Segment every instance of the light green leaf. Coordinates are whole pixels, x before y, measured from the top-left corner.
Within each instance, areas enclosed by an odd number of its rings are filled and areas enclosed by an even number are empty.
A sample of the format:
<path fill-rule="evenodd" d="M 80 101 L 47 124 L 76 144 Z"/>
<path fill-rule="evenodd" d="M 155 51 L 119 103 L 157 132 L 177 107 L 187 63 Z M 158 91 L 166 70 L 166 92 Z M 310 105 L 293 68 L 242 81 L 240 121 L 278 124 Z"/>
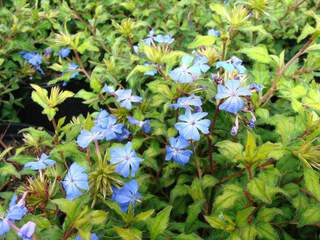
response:
<path fill-rule="evenodd" d="M 244 195 L 243 196 L 243 191 L 242 187 L 239 186 L 234 184 L 232 184 L 224 187 L 223 193 L 217 197 L 214 203 L 214 208 L 219 209 L 226 209 L 234 206 L 235 202 L 240 200 Z"/>
<path fill-rule="evenodd" d="M 261 46 L 250 47 L 244 48 L 240 50 L 240 52 L 245 54 L 250 58 L 258 62 L 265 63 L 270 63 L 271 59 L 271 58 L 268 53 L 267 48 L 263 45 L 259 45 Z"/>
<path fill-rule="evenodd" d="M 317 172 L 311 168 L 305 168 L 304 171 L 304 179 L 307 190 L 319 201 L 320 201 L 320 189 L 319 176 Z"/>
<path fill-rule="evenodd" d="M 138 240 L 142 239 L 142 232 L 140 230 L 133 228 L 127 228 L 115 227 L 113 228 L 120 237 L 124 240 Z"/>
<path fill-rule="evenodd" d="M 306 24 L 303 29 L 300 35 L 297 40 L 298 44 L 299 43 L 308 36 L 312 34 L 316 31 L 316 29 L 312 27 L 307 23 Z"/>
<path fill-rule="evenodd" d="M 168 206 L 158 213 L 155 218 L 150 219 L 147 226 L 150 233 L 150 236 L 151 240 L 155 240 L 159 235 L 163 233 L 168 226 L 169 222 L 169 218 L 172 208 L 172 206 Z"/>
<path fill-rule="evenodd" d="M 212 36 L 209 36 L 197 35 L 194 41 L 189 44 L 188 47 L 188 48 L 192 49 L 197 48 L 203 46 L 209 46 L 214 44 L 216 40 L 216 37 Z"/>

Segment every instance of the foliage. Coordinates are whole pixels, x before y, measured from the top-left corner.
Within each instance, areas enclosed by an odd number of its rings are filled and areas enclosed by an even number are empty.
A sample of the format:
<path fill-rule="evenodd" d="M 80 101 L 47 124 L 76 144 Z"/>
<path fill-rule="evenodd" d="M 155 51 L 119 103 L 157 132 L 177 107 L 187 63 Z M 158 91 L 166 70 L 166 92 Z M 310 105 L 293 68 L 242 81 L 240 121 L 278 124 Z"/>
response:
<path fill-rule="evenodd" d="M 52 126 L 52 131 L 39 127 L 29 127 L 21 130 L 22 140 L 4 142 L 1 134 L 0 173 L 0 239 L 120 239 L 130 240 L 149 239 L 215 239 L 243 240 L 266 239 L 317 239 L 320 225 L 320 159 L 320 127 L 319 50 L 320 18 L 318 1 L 235 0 L 225 1 L 191 0 L 175 1 L 60 0 L 42 1 L 13 0 L 0 2 L 0 93 L 1 119 L 17 120 L 17 113 L 26 99 L 32 99 Z M 80 99 L 90 111 L 78 116 L 59 116 L 59 111 L 69 100 Z M 76 84 L 80 84 L 81 90 L 70 90 Z M 14 211 L 20 213 L 19 218 L 12 217 Z"/>

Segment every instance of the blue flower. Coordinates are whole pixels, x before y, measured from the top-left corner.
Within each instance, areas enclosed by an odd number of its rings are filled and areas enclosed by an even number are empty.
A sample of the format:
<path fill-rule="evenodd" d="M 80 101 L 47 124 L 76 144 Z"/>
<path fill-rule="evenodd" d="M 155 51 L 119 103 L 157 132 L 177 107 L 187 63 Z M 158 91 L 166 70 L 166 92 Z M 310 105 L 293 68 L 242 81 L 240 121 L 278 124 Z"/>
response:
<path fill-rule="evenodd" d="M 16 203 L 17 199 L 17 198 L 16 194 L 14 194 L 11 200 L 9 205 L 9 209 L 7 211 L 6 217 L 8 220 L 15 221 L 21 220 L 27 213 L 28 211 L 26 207 L 25 206 L 25 198 L 26 194 L 24 194 L 22 198 Z"/>
<path fill-rule="evenodd" d="M 104 139 L 108 141 L 109 140 L 115 139 L 117 136 L 117 134 L 121 134 L 123 129 L 123 124 L 117 124 L 117 119 L 116 117 L 112 115 L 109 115 L 102 119 L 98 122 L 96 122 L 96 124 L 91 130 L 91 131 L 96 133 L 100 133 Z"/>
<path fill-rule="evenodd" d="M 120 134 L 116 134 L 116 136 L 115 140 L 120 141 L 122 141 L 129 138 L 130 134 L 130 131 L 126 128 L 123 126 L 122 128 L 122 132 Z"/>
<path fill-rule="evenodd" d="M 216 68 L 220 68 L 221 67 L 227 72 L 231 73 L 236 70 L 239 74 L 244 74 L 246 70 L 246 69 L 242 64 L 242 60 L 234 56 L 229 59 L 230 60 L 224 61 L 220 61 L 216 63 Z"/>
<path fill-rule="evenodd" d="M 58 51 L 58 56 L 62 58 L 66 58 L 70 53 L 72 51 L 68 48 L 63 48 Z"/>
<path fill-rule="evenodd" d="M 183 165 L 189 162 L 190 156 L 192 155 L 192 151 L 190 150 L 184 149 L 186 148 L 190 145 L 188 141 L 182 137 L 180 136 L 176 138 L 170 138 L 169 140 L 170 146 L 166 146 L 166 160 L 168 161 L 172 159 L 176 162 Z"/>
<path fill-rule="evenodd" d="M 201 98 L 199 96 L 193 95 L 191 95 L 187 97 L 182 97 L 178 98 L 178 99 L 176 104 L 171 104 L 170 106 L 176 109 L 180 108 L 189 109 L 191 110 L 191 106 L 192 106 L 196 107 L 201 108 L 202 104 Z"/>
<path fill-rule="evenodd" d="M 89 190 L 88 179 L 88 175 L 85 173 L 86 169 L 76 163 L 73 163 L 70 167 L 68 172 L 64 179 L 64 181 L 62 181 L 64 189 L 65 189 L 66 193 L 66 197 L 68 200 L 72 200 L 82 195 L 84 189 L 85 191 Z"/>
<path fill-rule="evenodd" d="M 24 240 L 32 240 L 32 237 L 35 231 L 36 225 L 34 222 L 30 221 L 28 222 L 22 226 L 18 232 L 18 235 Z"/>
<path fill-rule="evenodd" d="M 51 56 L 52 52 L 52 48 L 49 47 L 45 49 L 44 52 L 45 57 L 48 58 Z"/>
<path fill-rule="evenodd" d="M 151 29 L 148 34 L 147 36 L 148 37 L 143 40 L 145 45 L 150 46 L 151 46 L 152 43 L 154 43 L 155 36 L 154 31 L 155 30 Z"/>
<path fill-rule="evenodd" d="M 82 148 L 84 148 L 88 147 L 89 144 L 93 141 L 99 140 L 103 139 L 103 137 L 102 133 L 97 131 L 91 130 L 92 131 L 85 130 L 81 130 L 80 134 L 78 136 L 76 141 L 78 145 Z"/>
<path fill-rule="evenodd" d="M 173 39 L 172 35 L 158 35 L 153 39 L 158 43 L 162 44 L 166 44 L 168 45 L 174 42 L 174 37 Z"/>
<path fill-rule="evenodd" d="M 193 71 L 198 71 L 199 73 L 199 75 L 206 72 L 210 69 L 210 66 L 208 64 L 208 60 L 205 56 L 199 55 L 197 54 L 194 60 L 193 66 L 192 67 Z"/>
<path fill-rule="evenodd" d="M 210 29 L 209 28 L 208 33 L 207 35 L 211 36 L 220 37 L 220 35 L 221 35 L 219 31 L 217 31 L 214 29 Z"/>
<path fill-rule="evenodd" d="M 134 125 L 138 126 L 143 129 L 143 130 L 145 133 L 149 133 L 151 131 L 150 120 L 146 120 L 142 121 L 136 119 L 130 116 L 128 118 L 129 123 L 133 124 Z"/>
<path fill-rule="evenodd" d="M 113 86 L 110 86 L 105 84 L 102 90 L 104 92 L 108 94 L 113 95 L 115 94 L 115 90 Z"/>
<path fill-rule="evenodd" d="M 9 207 L 3 219 L 0 219 L 0 236 L 4 235 L 6 233 L 10 230 L 10 226 L 9 221 L 13 221 L 21 220 L 26 213 L 27 213 L 27 209 L 25 206 L 25 200 L 26 194 L 25 192 L 23 196 L 16 204 L 17 200 L 17 197 L 15 193 L 14 194 L 11 200 L 10 199 Z"/>
<path fill-rule="evenodd" d="M 110 162 L 113 164 L 117 164 L 115 169 L 117 173 L 124 177 L 128 177 L 131 170 L 131 176 L 134 177 L 136 172 L 137 172 L 139 167 L 140 163 L 143 159 L 137 157 L 136 153 L 132 148 L 132 144 L 133 143 L 129 142 L 123 147 L 115 147 L 111 148 L 110 152 L 111 158 Z"/>
<path fill-rule="evenodd" d="M 190 83 L 198 79 L 203 72 L 207 71 L 206 68 L 207 65 L 203 62 L 205 58 L 199 58 L 199 57 L 195 59 L 195 57 L 191 55 L 184 55 L 181 60 L 181 62 L 180 66 L 176 68 L 169 72 L 169 76 L 175 81 L 179 83 Z M 194 59 L 195 61 L 193 65 L 193 63 Z"/>
<path fill-rule="evenodd" d="M 199 129 L 203 134 L 208 134 L 209 130 L 210 120 L 206 119 L 201 119 L 208 115 L 207 114 L 206 112 L 190 113 L 192 112 L 188 109 L 187 109 L 185 114 L 184 115 L 180 115 L 179 118 L 180 122 L 179 122 L 175 124 L 176 129 L 178 130 L 180 135 L 182 135 L 185 139 L 198 141 L 200 138 Z"/>
<path fill-rule="evenodd" d="M 22 51 L 24 52 L 20 52 L 21 56 L 30 64 L 38 71 L 42 74 L 44 74 L 43 70 L 41 69 L 42 57 L 41 55 L 35 52 L 30 52 Z"/>
<path fill-rule="evenodd" d="M 129 207 L 129 205 L 135 206 L 136 202 L 140 200 L 141 199 L 141 195 L 138 191 L 139 186 L 136 180 L 131 180 L 130 182 L 126 183 L 123 187 L 119 189 L 117 188 L 113 188 L 113 191 L 112 200 L 117 202 L 123 212 L 127 212 Z"/>
<path fill-rule="evenodd" d="M 257 92 L 261 92 L 264 87 L 263 86 L 263 85 L 255 83 L 251 83 L 249 86 L 249 89 L 252 90 L 256 91 Z"/>
<path fill-rule="evenodd" d="M 91 233 L 90 240 L 99 240 L 98 236 L 94 233 Z M 78 235 L 75 240 L 82 240 L 82 238 Z"/>
<path fill-rule="evenodd" d="M 0 218 L 0 236 L 1 236 L 10 231 L 10 226 L 8 222 L 8 219 L 4 218 L 2 221 Z"/>
<path fill-rule="evenodd" d="M 152 68 L 149 70 L 145 72 L 144 73 L 145 76 L 152 76 L 156 75 L 158 71 L 156 70 L 153 65 L 149 63 L 145 63 L 144 66 L 151 66 L 154 68 Z"/>
<path fill-rule="evenodd" d="M 38 161 L 30 162 L 26 163 L 24 166 L 24 168 L 28 168 L 34 170 L 42 170 L 47 168 L 48 167 L 53 166 L 56 162 L 53 160 L 49 159 L 49 156 L 44 153 L 42 153 L 40 157 L 39 159 L 38 157 Z"/>
<path fill-rule="evenodd" d="M 117 90 L 115 94 L 116 94 L 116 99 L 120 104 L 120 106 L 125 108 L 129 110 L 131 110 L 132 106 L 132 103 L 139 103 L 143 100 L 142 99 L 141 97 L 132 95 L 132 90 L 130 89 L 120 89 L 118 90 Z"/>
<path fill-rule="evenodd" d="M 228 112 L 235 113 L 239 112 L 244 106 L 244 102 L 241 96 L 251 96 L 251 93 L 248 88 L 240 86 L 240 81 L 238 80 L 227 80 L 224 85 L 218 85 L 218 89 L 217 94 L 215 97 L 217 100 L 225 99 L 225 100 L 219 107 L 220 110 L 223 110 Z"/>
<path fill-rule="evenodd" d="M 79 66 L 76 64 L 72 62 L 73 63 L 71 63 L 68 65 L 68 69 L 63 72 L 63 73 L 72 72 L 74 73 L 70 76 L 70 79 L 74 78 L 79 75 L 79 71 L 77 70 L 79 70 Z"/>

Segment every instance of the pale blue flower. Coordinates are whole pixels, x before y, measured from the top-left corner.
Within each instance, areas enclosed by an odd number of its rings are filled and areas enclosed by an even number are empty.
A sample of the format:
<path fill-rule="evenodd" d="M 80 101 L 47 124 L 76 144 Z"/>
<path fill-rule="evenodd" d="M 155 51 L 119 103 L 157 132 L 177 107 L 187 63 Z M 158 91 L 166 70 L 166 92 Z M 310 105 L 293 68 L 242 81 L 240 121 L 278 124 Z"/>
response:
<path fill-rule="evenodd" d="M 102 90 L 104 92 L 108 94 L 113 95 L 115 94 L 115 88 L 112 86 L 107 85 L 105 84 Z"/>
<path fill-rule="evenodd" d="M 116 136 L 115 140 L 118 141 L 122 141 L 129 138 L 130 134 L 130 132 L 123 124 L 122 130 L 120 134 L 116 134 Z"/>
<path fill-rule="evenodd" d="M 113 188 L 113 191 L 112 200 L 118 203 L 120 207 L 123 212 L 127 212 L 130 205 L 134 207 L 137 201 L 140 201 L 141 197 L 141 195 L 138 191 L 139 186 L 136 180 L 131 180 L 130 182 L 126 183 L 123 187 L 119 189 L 117 188 Z"/>
<path fill-rule="evenodd" d="M 172 35 L 162 35 L 161 34 L 157 35 L 154 39 L 154 41 L 156 41 L 158 43 L 162 44 L 166 44 L 168 45 L 174 42 L 174 37 L 173 39 Z"/>
<path fill-rule="evenodd" d="M 169 105 L 172 107 L 176 109 L 180 108 L 189 109 L 193 109 L 190 107 L 196 107 L 201 108 L 202 104 L 201 98 L 199 96 L 193 95 L 191 95 L 187 97 L 182 97 L 178 98 L 177 103 Z"/>
<path fill-rule="evenodd" d="M 153 44 L 155 39 L 155 34 L 153 29 L 151 29 L 148 34 L 147 36 L 148 37 L 143 40 L 145 45 L 150 46 L 151 46 L 152 42 Z"/>
<path fill-rule="evenodd" d="M 145 63 L 144 66 L 152 66 L 153 68 L 145 72 L 144 73 L 145 76 L 152 76 L 156 75 L 158 71 L 157 70 L 153 65 L 149 63 Z"/>
<path fill-rule="evenodd" d="M 131 110 L 132 106 L 132 103 L 140 103 L 142 100 L 142 98 L 138 96 L 132 95 L 132 90 L 130 89 L 120 89 L 118 90 L 117 90 L 115 94 L 116 94 L 116 101 L 120 103 L 120 106 L 125 108 L 129 110 Z"/>
<path fill-rule="evenodd" d="M 253 90 L 257 92 L 261 92 L 263 90 L 264 86 L 260 84 L 255 83 L 252 83 L 249 85 L 249 89 L 252 90 Z"/>
<path fill-rule="evenodd" d="M 103 139 L 104 137 L 102 133 L 98 131 L 93 131 L 96 129 L 94 129 L 89 131 L 87 130 L 81 130 L 80 134 L 78 136 L 76 141 L 78 145 L 82 148 L 84 148 L 88 147 L 89 144 L 94 141 Z"/>
<path fill-rule="evenodd" d="M 117 136 L 117 134 L 122 134 L 123 124 L 118 124 L 117 122 L 117 118 L 114 116 L 113 115 L 109 115 L 104 119 L 99 122 L 97 122 L 95 126 L 90 130 L 95 133 L 99 133 L 102 135 L 103 139 L 107 140 L 107 141 L 115 139 Z"/>
<path fill-rule="evenodd" d="M 209 29 L 207 35 L 211 36 L 220 37 L 221 33 L 220 35 L 220 32 L 214 29 Z"/>
<path fill-rule="evenodd" d="M 239 74 L 244 74 L 246 70 L 246 69 L 242 64 L 242 60 L 234 56 L 229 59 L 230 60 L 224 61 L 220 61 L 216 63 L 216 68 L 223 68 L 226 72 L 230 72 L 230 73 L 236 70 Z"/>
<path fill-rule="evenodd" d="M 146 120 L 142 121 L 136 119 L 130 116 L 128 118 L 127 116 L 129 123 L 130 123 L 139 127 L 142 128 L 145 133 L 149 133 L 151 129 L 150 124 L 150 120 Z"/>
<path fill-rule="evenodd" d="M 44 74 L 43 70 L 41 69 L 42 57 L 41 55 L 35 52 L 30 52 L 22 51 L 24 52 L 20 52 L 21 56 L 30 64 L 38 71 L 42 74 Z"/>
<path fill-rule="evenodd" d="M 16 204 L 17 198 L 16 194 L 14 194 L 11 200 L 9 205 L 9 209 L 7 211 L 6 217 L 8 220 L 15 221 L 21 220 L 27 213 L 28 211 L 26 207 L 25 206 L 25 194 Z"/>
<path fill-rule="evenodd" d="M 69 48 L 63 48 L 58 51 L 58 55 L 59 57 L 64 58 L 68 57 L 71 51 Z"/>
<path fill-rule="evenodd" d="M 5 218 L 1 220 L 0 218 L 0 236 L 1 236 L 10 231 L 10 226 L 8 222 L 8 219 Z"/>
<path fill-rule="evenodd" d="M 63 72 L 64 73 L 69 72 L 73 72 L 73 73 L 70 77 L 70 79 L 74 78 L 79 75 L 79 66 L 76 64 L 72 62 L 72 64 L 71 62 L 68 66 L 68 69 Z"/>
<path fill-rule="evenodd" d="M 34 222 L 30 221 L 28 222 L 21 227 L 18 233 L 19 237 L 20 237 L 24 240 L 32 240 L 32 237 L 35 231 L 36 225 Z"/>
<path fill-rule="evenodd" d="M 202 119 L 208 114 L 206 112 L 190 113 L 192 112 L 188 109 L 187 109 L 184 115 L 180 115 L 179 118 L 179 122 L 175 124 L 176 129 L 179 131 L 179 134 L 188 140 L 193 140 L 197 141 L 201 138 L 200 137 L 199 131 L 205 134 L 209 134 L 209 130 L 210 120 L 206 119 Z"/>
<path fill-rule="evenodd" d="M 28 168 L 34 170 L 42 170 L 54 165 L 56 162 L 53 160 L 49 158 L 49 156 L 44 153 L 42 153 L 40 157 L 37 161 L 25 163 L 24 168 Z"/>
<path fill-rule="evenodd" d="M 71 200 L 75 199 L 83 194 L 83 191 L 87 191 L 89 190 L 88 179 L 88 175 L 89 174 L 85 173 L 86 169 L 76 163 L 73 163 L 70 167 L 67 174 L 62 182 L 64 189 L 66 192 L 66 199 Z"/>
<path fill-rule="evenodd" d="M 169 72 L 169 76 L 175 81 L 179 83 L 189 83 L 193 82 L 199 78 L 202 73 L 206 72 L 209 68 L 208 64 L 207 66 L 207 62 L 208 60 L 203 56 L 197 56 L 195 57 L 191 55 L 184 55 L 181 60 L 180 66 L 176 68 Z"/>
<path fill-rule="evenodd" d="M 128 142 L 125 146 L 121 147 L 115 147 L 111 148 L 110 152 L 111 158 L 110 163 L 116 165 L 115 171 L 124 177 L 129 177 L 131 171 L 131 176 L 134 177 L 136 172 L 137 172 L 139 167 L 140 163 L 143 159 L 137 157 L 136 153 L 132 148 L 132 143 Z"/>
<path fill-rule="evenodd" d="M 183 165 L 189 162 L 190 158 L 191 154 L 192 156 L 192 151 L 187 149 L 184 149 L 191 145 L 189 143 L 189 142 L 181 136 L 180 136 L 176 138 L 170 138 L 169 141 L 170 145 L 167 145 L 166 148 L 166 160 L 168 161 L 172 159 L 176 162 Z"/>
<path fill-rule="evenodd" d="M 222 110 L 233 113 L 236 113 L 240 111 L 244 106 L 244 102 L 242 98 L 240 97 L 245 96 L 251 96 L 251 93 L 248 88 L 240 86 L 240 81 L 238 80 L 227 80 L 224 85 L 218 85 L 218 89 L 217 94 L 215 97 L 217 100 L 225 99 L 223 103 L 219 106 L 219 109 Z"/>

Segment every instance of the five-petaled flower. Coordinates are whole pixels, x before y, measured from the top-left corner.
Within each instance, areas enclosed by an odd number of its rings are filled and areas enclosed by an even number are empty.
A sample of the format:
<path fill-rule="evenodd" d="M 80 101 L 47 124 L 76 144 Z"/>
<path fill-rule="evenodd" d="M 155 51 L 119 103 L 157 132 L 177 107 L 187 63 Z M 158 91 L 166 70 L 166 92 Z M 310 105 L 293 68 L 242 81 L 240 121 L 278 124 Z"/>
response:
<path fill-rule="evenodd" d="M 123 187 L 119 189 L 117 188 L 113 188 L 113 191 L 112 200 L 117 202 L 123 212 L 127 212 L 130 205 L 132 205 L 133 208 L 138 200 L 139 201 L 141 199 L 141 195 L 138 191 L 139 186 L 136 180 L 131 180 L 130 182 L 126 183 Z"/>
<path fill-rule="evenodd" d="M 240 97 L 245 96 L 251 96 L 251 93 L 249 89 L 245 87 L 241 87 L 240 85 L 240 81 L 238 80 L 227 80 L 224 85 L 218 85 L 217 95 L 214 97 L 218 100 L 225 99 L 223 103 L 219 105 L 219 109 L 222 110 L 232 113 L 236 113 L 240 111 L 244 106 L 245 105 L 243 99 Z"/>
<path fill-rule="evenodd" d="M 30 221 L 25 224 L 19 229 L 18 234 L 23 240 L 32 240 L 32 237 L 35 231 L 36 225 L 34 222 Z"/>
<path fill-rule="evenodd" d="M 188 109 L 187 109 L 184 115 L 180 115 L 179 118 L 180 122 L 176 123 L 175 126 L 181 136 L 182 135 L 185 139 L 189 140 L 193 140 L 197 141 L 200 140 L 200 137 L 199 130 L 203 133 L 208 135 L 209 131 L 210 120 L 206 119 L 202 119 L 208 114 L 205 112 L 201 112 L 193 113 Z"/>
<path fill-rule="evenodd" d="M 132 178 L 138 170 L 140 163 L 143 159 L 138 157 L 137 157 L 136 153 L 132 148 L 132 143 L 128 142 L 125 146 L 121 147 L 115 147 L 111 148 L 110 152 L 111 158 L 110 162 L 113 164 L 117 164 L 115 169 L 117 173 L 124 177 L 128 177 L 130 174 L 130 170 Z"/>
<path fill-rule="evenodd" d="M 42 153 L 40 157 L 39 159 L 38 157 L 38 161 L 29 162 L 24 165 L 24 168 L 28 168 L 34 170 L 42 170 L 54 165 L 56 162 L 53 160 L 49 158 L 49 156 L 44 153 Z"/>
<path fill-rule="evenodd" d="M 198 109 L 201 109 L 202 103 L 201 98 L 198 96 L 195 95 L 191 95 L 187 97 L 182 97 L 178 98 L 177 103 L 173 104 L 170 104 L 170 106 L 176 109 L 180 108 L 189 109 L 191 110 L 193 108 L 191 108 L 192 106 Z"/>
<path fill-rule="evenodd" d="M 166 158 L 164 158 L 168 161 L 172 159 L 176 162 L 183 165 L 189 162 L 190 158 L 191 154 L 192 156 L 192 151 L 187 149 L 186 148 L 191 145 L 190 144 L 188 141 L 181 136 L 176 137 L 178 138 L 170 138 L 169 141 L 170 145 L 167 145 L 166 148 Z"/>
<path fill-rule="evenodd" d="M 117 100 L 120 104 L 120 106 L 125 108 L 129 110 L 131 110 L 132 106 L 132 103 L 140 103 L 142 100 L 142 98 L 138 96 L 132 95 L 132 90 L 130 89 L 120 89 L 115 92 L 116 98 L 116 102 Z"/>
<path fill-rule="evenodd" d="M 86 169 L 76 163 L 73 163 L 70 167 L 68 172 L 63 181 L 62 181 L 64 189 L 65 189 L 66 193 L 66 197 L 68 200 L 72 200 L 82 195 L 84 190 L 85 191 L 89 190 L 88 179 L 88 175 L 89 174 L 85 173 Z"/>

